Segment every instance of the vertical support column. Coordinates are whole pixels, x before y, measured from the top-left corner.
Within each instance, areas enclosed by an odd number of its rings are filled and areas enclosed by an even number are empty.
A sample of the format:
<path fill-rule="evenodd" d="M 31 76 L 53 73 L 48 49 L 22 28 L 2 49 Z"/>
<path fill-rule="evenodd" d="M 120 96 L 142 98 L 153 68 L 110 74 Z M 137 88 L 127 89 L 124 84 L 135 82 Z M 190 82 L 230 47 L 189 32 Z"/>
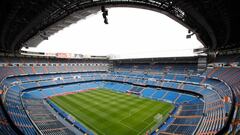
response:
<path fill-rule="evenodd" d="M 207 57 L 201 56 L 203 57 L 199 57 L 198 60 L 198 73 L 203 73 L 207 68 Z"/>

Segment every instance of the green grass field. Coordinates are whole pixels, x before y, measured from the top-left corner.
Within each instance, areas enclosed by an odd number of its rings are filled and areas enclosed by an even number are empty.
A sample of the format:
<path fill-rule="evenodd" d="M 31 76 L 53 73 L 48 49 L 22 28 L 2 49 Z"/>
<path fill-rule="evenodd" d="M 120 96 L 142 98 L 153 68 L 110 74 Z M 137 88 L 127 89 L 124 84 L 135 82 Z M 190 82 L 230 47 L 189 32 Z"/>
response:
<path fill-rule="evenodd" d="M 128 95 L 124 93 L 117 93 L 110 90 L 102 89 L 98 89 L 85 92 L 69 95 L 53 97 L 51 100 L 78 121 L 84 124 L 89 129 L 97 134 L 102 135 L 137 135 L 144 134 L 150 129 L 158 124 L 161 120 L 156 118 L 162 115 L 165 119 L 168 114 L 174 107 L 174 106 L 168 103 L 156 101 L 144 98 L 141 98 L 134 95 Z"/>

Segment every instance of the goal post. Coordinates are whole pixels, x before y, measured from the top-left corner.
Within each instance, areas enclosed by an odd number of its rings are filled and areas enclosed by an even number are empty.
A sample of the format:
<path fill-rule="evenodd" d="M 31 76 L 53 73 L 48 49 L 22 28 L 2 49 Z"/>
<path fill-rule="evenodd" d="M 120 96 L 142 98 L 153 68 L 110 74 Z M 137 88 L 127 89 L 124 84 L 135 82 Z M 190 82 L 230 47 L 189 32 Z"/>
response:
<path fill-rule="evenodd" d="M 154 117 L 154 119 L 157 123 L 162 121 L 163 116 L 161 115 L 163 114 L 158 113 L 160 114 L 156 114 Z"/>
<path fill-rule="evenodd" d="M 155 126 L 151 127 L 151 129 L 147 131 L 151 132 L 150 133 L 156 130 L 157 128 L 158 130 L 158 126 L 161 125 L 164 119 L 162 114 L 159 113 L 154 116 L 154 120 L 152 120 L 156 122 Z"/>

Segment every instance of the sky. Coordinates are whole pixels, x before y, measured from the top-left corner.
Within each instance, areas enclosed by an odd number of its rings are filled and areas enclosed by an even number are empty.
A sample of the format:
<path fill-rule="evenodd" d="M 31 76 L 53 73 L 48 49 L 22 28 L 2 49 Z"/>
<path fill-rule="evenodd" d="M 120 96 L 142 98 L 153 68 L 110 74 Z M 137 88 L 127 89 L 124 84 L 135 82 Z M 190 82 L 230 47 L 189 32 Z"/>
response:
<path fill-rule="evenodd" d="M 108 25 L 104 24 L 101 12 L 89 16 L 85 19 L 79 21 L 60 31 L 41 43 L 36 48 L 22 49 L 27 51 L 55 53 L 59 52 L 66 53 L 73 53 L 87 55 L 113 55 L 120 59 L 125 58 L 139 58 L 162 57 L 168 57 L 191 56 L 195 55 L 192 49 L 204 47 L 193 35 L 191 39 L 186 39 L 186 37 L 188 30 L 180 24 L 168 17 L 160 13 L 143 9 L 127 8 L 110 8 L 108 17 L 109 23 Z"/>

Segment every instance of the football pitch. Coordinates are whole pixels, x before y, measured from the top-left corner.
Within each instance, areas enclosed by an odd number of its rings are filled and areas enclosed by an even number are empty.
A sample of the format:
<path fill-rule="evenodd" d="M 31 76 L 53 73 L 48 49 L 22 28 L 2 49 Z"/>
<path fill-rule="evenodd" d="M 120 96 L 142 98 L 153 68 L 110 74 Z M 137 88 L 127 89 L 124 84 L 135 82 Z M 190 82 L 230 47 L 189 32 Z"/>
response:
<path fill-rule="evenodd" d="M 139 97 L 134 95 L 128 95 L 125 93 L 117 93 L 110 90 L 100 88 L 96 90 L 92 90 L 75 94 L 62 96 L 58 96 L 51 98 L 52 101 L 66 112 L 70 114 L 76 120 L 83 124 L 89 129 L 95 133 L 101 135 L 140 135 L 144 134 L 163 120 L 174 107 L 173 105 L 168 103 L 156 101 L 144 98 Z"/>

